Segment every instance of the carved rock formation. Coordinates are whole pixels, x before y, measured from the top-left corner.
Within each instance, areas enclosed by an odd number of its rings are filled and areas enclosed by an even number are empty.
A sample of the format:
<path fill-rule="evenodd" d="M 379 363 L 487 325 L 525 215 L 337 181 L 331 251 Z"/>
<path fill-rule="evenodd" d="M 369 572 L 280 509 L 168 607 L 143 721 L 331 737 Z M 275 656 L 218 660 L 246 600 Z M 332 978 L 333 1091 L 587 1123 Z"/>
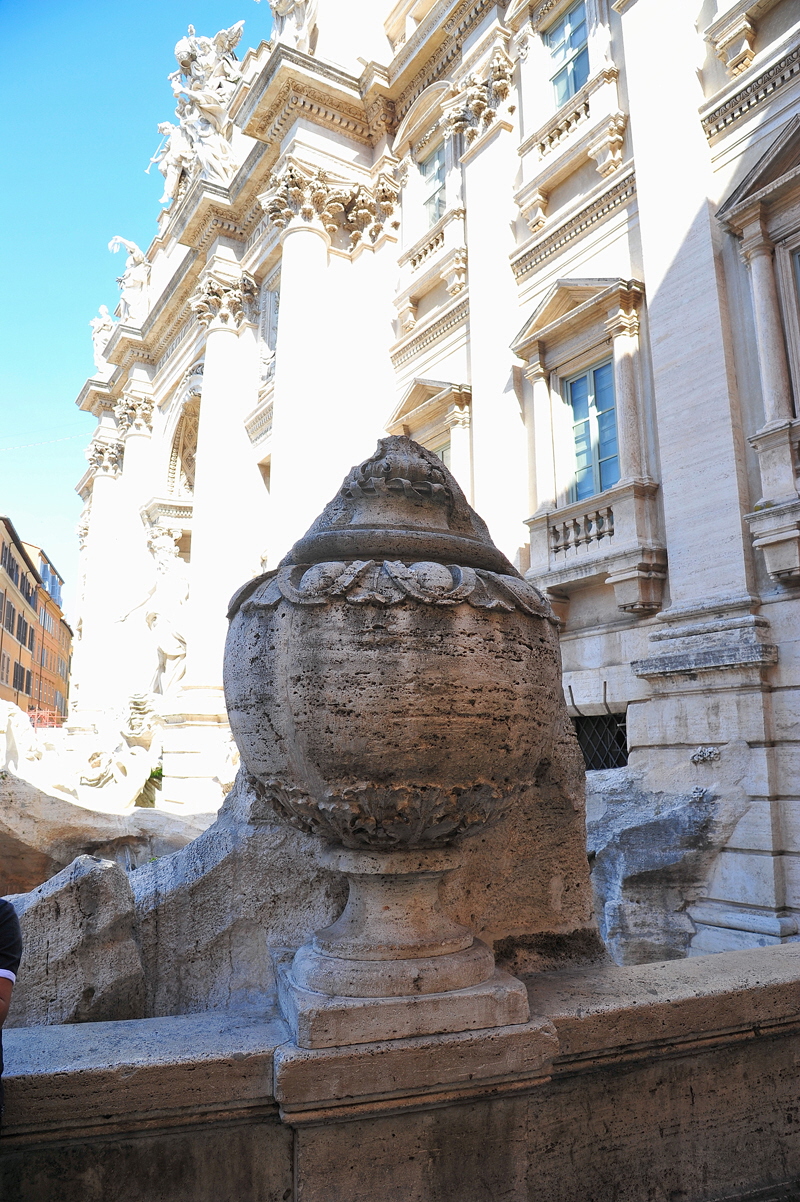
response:
<path fill-rule="evenodd" d="M 17 911 L 23 935 L 23 957 L 7 1023 L 8 1026 L 28 1026 L 142 1017 L 144 1013 L 144 983 L 142 965 L 134 930 L 133 895 L 127 874 L 118 864 L 86 855 L 78 857 L 68 868 L 28 894 L 9 898 Z"/>

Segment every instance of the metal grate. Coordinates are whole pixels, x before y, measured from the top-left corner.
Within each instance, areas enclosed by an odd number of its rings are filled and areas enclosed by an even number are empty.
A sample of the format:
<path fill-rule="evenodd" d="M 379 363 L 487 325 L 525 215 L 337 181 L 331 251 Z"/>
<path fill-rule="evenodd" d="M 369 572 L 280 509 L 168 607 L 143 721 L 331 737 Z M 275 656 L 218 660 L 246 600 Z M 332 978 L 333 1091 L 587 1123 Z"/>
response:
<path fill-rule="evenodd" d="M 587 770 L 600 770 L 626 766 L 628 762 L 626 719 L 625 714 L 608 714 L 572 718 Z"/>

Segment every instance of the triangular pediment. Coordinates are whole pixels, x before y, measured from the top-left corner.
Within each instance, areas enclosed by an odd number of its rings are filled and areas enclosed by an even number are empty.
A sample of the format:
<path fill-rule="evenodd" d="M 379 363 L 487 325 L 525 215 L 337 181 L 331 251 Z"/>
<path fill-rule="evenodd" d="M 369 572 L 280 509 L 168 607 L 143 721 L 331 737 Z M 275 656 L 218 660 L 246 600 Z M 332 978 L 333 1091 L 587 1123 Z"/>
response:
<path fill-rule="evenodd" d="M 389 430 L 402 423 L 404 418 L 418 413 L 422 406 L 435 399 L 444 396 L 462 399 L 463 404 L 472 392 L 470 386 L 451 382 L 426 378 L 415 378 L 407 388 L 398 405 L 389 418 L 386 428 Z"/>
<path fill-rule="evenodd" d="M 573 312 L 582 310 L 623 282 L 613 278 L 593 278 L 589 279 L 564 279 L 556 282 L 524 325 L 512 343 L 511 348 L 518 356 L 525 358 L 525 349 Z"/>
<path fill-rule="evenodd" d="M 784 182 L 794 182 L 800 174 L 800 115 L 796 115 L 787 125 L 717 212 L 718 218 L 729 218 L 748 204 L 760 200 L 770 201 L 770 192 Z"/>

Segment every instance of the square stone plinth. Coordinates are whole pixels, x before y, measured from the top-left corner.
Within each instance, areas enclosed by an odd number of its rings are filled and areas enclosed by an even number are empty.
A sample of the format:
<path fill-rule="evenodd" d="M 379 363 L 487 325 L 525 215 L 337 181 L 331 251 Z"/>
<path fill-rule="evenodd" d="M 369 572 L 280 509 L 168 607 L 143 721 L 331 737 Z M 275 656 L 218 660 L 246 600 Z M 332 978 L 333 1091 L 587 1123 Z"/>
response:
<path fill-rule="evenodd" d="M 525 1024 L 529 1018 L 527 991 L 521 981 L 497 969 L 488 981 L 474 987 L 442 993 L 388 998 L 357 998 L 333 997 L 301 988 L 294 982 L 288 963 L 278 966 L 278 993 L 281 1009 L 299 1047 L 310 1049 L 349 1046 L 373 1042 Z"/>

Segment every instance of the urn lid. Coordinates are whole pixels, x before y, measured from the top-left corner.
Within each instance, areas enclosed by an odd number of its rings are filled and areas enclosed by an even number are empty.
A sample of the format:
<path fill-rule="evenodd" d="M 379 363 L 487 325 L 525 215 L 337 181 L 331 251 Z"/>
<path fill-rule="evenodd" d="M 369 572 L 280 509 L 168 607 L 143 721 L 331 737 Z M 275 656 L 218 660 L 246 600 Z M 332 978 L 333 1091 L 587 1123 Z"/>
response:
<path fill-rule="evenodd" d="M 391 436 L 379 440 L 375 453 L 361 464 L 352 468 L 340 489 L 301 539 L 294 544 L 281 566 L 317 563 L 345 559 L 382 559 L 452 563 L 513 576 L 520 575 L 494 544 L 485 523 L 470 506 L 457 482 L 438 456 L 405 436 Z"/>

